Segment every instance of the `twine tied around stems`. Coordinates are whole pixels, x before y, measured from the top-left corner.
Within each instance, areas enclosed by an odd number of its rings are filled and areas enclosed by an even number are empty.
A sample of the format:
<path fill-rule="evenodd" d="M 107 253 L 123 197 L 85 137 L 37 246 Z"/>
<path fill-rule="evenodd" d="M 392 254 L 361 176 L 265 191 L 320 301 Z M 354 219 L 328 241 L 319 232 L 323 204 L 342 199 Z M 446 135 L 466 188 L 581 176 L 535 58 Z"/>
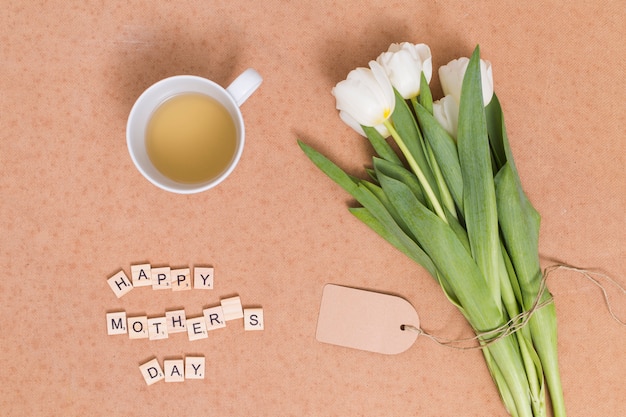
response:
<path fill-rule="evenodd" d="M 427 337 L 439 345 L 461 350 L 471 350 L 484 348 L 518 331 L 527 325 L 535 312 L 554 301 L 552 296 L 542 302 L 540 301 L 547 289 L 547 278 L 556 270 L 563 270 L 577 272 L 594 284 L 601 290 L 607 309 L 614 320 L 622 326 L 626 326 L 626 321 L 620 318 L 614 311 L 606 289 L 602 284 L 595 276 L 601 277 L 619 289 L 623 295 L 626 293 L 626 289 L 616 281 L 607 275 L 603 273 L 588 270 L 564 264 L 555 264 L 544 269 L 538 293 L 531 307 L 527 310 L 519 314 L 512 318 L 504 324 L 494 329 L 482 332 L 477 332 L 475 336 L 467 338 L 455 339 L 448 339 L 433 335 L 420 328 L 410 325 L 404 324 L 400 326 L 401 330 L 414 332 Z M 479 343 L 471 346 L 458 346 L 459 345 L 475 342 Z"/>

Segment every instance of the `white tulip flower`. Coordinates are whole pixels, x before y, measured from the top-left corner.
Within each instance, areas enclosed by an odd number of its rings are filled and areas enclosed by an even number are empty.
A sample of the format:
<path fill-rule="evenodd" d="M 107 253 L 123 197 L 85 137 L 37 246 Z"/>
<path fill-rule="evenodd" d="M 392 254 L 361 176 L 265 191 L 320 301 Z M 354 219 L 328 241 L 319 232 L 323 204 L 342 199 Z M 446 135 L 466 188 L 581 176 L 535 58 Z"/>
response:
<path fill-rule="evenodd" d="M 344 123 L 346 124 L 362 136 L 367 137 L 361 125 L 348 114 L 344 111 L 340 111 L 339 116 Z M 384 138 L 388 138 L 390 135 L 390 133 L 384 124 L 373 126 Z"/>
<path fill-rule="evenodd" d="M 350 72 L 345 80 L 341 81 L 333 88 L 332 93 L 336 99 L 336 109 L 345 112 L 360 125 L 373 127 L 383 124 L 391 115 L 395 108 L 395 97 L 392 85 L 383 68 L 375 61 L 370 61 L 369 68 L 358 68 Z"/>
<path fill-rule="evenodd" d="M 455 140 L 457 136 L 458 120 L 459 110 L 459 105 L 454 97 L 449 94 L 441 99 L 433 102 L 433 116 L 439 123 Z"/>
<path fill-rule="evenodd" d="M 412 44 L 408 42 L 394 43 L 389 46 L 388 51 L 381 54 L 376 60 L 384 69 L 392 84 L 404 99 L 412 99 L 419 95 L 421 82 L 421 74 L 423 71 L 426 81 L 430 82 L 432 75 L 432 56 L 430 48 L 424 44 Z"/>
<path fill-rule="evenodd" d="M 460 104 L 461 90 L 464 76 L 469 62 L 469 58 L 464 57 L 451 61 L 446 65 L 439 67 L 439 76 L 444 95 L 451 95 Z M 494 92 L 492 70 L 490 62 L 480 59 L 482 92 L 484 105 L 487 106 L 491 100 Z"/>

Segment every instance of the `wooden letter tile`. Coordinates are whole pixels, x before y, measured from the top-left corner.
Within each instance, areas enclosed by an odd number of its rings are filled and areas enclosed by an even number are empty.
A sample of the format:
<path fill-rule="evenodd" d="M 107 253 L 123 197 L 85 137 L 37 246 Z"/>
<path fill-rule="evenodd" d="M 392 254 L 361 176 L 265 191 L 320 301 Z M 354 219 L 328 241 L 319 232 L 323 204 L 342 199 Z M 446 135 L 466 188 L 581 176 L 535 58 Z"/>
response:
<path fill-rule="evenodd" d="M 214 277 L 214 267 L 194 267 L 194 289 L 205 289 L 209 290 L 213 289 Z"/>
<path fill-rule="evenodd" d="M 170 267 L 160 267 L 158 268 L 151 268 L 151 278 L 152 288 L 155 290 L 167 289 L 171 289 L 171 272 Z"/>
<path fill-rule="evenodd" d="M 202 317 L 189 318 L 186 320 L 186 324 L 187 328 L 189 341 L 192 341 L 201 339 L 208 338 L 208 333 L 206 327 L 206 323 L 203 315 Z"/>
<path fill-rule="evenodd" d="M 205 357 L 185 357 L 185 379 L 205 379 Z"/>
<path fill-rule="evenodd" d="M 241 303 L 239 295 L 231 298 L 221 300 L 221 305 L 224 313 L 224 317 L 226 321 L 242 318 L 243 316 L 243 312 Z"/>
<path fill-rule="evenodd" d="M 263 308 L 250 308 L 248 309 L 244 309 L 244 329 L 247 331 L 264 330 L 264 323 Z"/>
<path fill-rule="evenodd" d="M 152 286 L 151 264 L 141 264 L 139 265 L 131 265 L 131 275 L 134 288 L 135 287 Z"/>
<path fill-rule="evenodd" d="M 147 320 L 148 324 L 148 332 L 150 340 L 157 340 L 164 339 L 168 338 L 167 326 L 166 317 L 157 317 L 155 318 L 150 318 Z"/>
<path fill-rule="evenodd" d="M 208 331 L 226 327 L 226 322 L 223 310 L 221 305 L 209 308 L 203 310 L 204 317 L 206 322 L 206 326 Z"/>
<path fill-rule="evenodd" d="M 151 385 L 155 383 L 164 379 L 164 375 L 157 359 L 155 358 L 139 366 L 142 375 L 147 385 Z"/>
<path fill-rule="evenodd" d="M 115 294 L 118 299 L 132 290 L 133 286 L 131 282 L 128 278 L 123 270 L 121 270 L 107 280 L 109 285 Z"/>
<path fill-rule="evenodd" d="M 112 335 L 127 334 L 126 312 L 114 312 L 106 314 L 107 328 L 107 334 Z"/>
<path fill-rule="evenodd" d="M 129 339 L 145 339 L 149 337 L 148 326 L 148 321 L 147 316 L 139 316 L 137 317 L 131 317 L 127 318 L 128 328 Z"/>
<path fill-rule="evenodd" d="M 169 311 L 168 310 L 165 314 L 167 322 L 167 328 L 168 334 L 176 333 L 187 332 L 186 324 L 186 320 L 185 309 Z"/>
<path fill-rule="evenodd" d="M 172 359 L 170 360 L 164 360 L 164 364 L 163 369 L 165 377 L 165 382 L 184 382 L 185 378 L 185 374 L 184 363 L 183 359 Z"/>
<path fill-rule="evenodd" d="M 179 269 L 171 270 L 171 285 L 173 291 L 178 291 L 191 290 L 192 286 L 191 280 L 190 269 L 188 268 Z"/>

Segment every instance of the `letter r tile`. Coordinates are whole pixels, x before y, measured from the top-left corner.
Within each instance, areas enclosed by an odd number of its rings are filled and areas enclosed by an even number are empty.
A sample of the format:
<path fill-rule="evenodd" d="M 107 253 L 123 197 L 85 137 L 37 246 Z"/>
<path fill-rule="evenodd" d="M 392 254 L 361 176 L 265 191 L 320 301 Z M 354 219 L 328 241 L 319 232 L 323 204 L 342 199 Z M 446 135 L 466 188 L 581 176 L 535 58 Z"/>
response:
<path fill-rule="evenodd" d="M 214 330 L 226 327 L 226 321 L 223 310 L 221 305 L 220 305 L 202 310 L 205 318 L 206 326 L 208 331 Z"/>

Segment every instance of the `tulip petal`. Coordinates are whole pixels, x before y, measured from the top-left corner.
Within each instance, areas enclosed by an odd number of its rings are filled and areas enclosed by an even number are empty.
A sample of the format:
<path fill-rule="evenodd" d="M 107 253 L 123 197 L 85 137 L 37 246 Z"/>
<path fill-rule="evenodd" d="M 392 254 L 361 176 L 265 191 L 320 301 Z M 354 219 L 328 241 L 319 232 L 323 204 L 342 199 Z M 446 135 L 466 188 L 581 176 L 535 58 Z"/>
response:
<path fill-rule="evenodd" d="M 404 99 L 410 99 L 420 95 L 421 75 L 423 71 L 428 82 L 429 82 L 432 76 L 432 61 L 430 49 L 427 45 L 423 44 L 414 45 L 408 42 L 404 42 L 399 44 L 395 43 L 390 45 L 387 52 L 382 53 L 376 60 L 384 69 L 391 82 L 392 86 L 401 94 Z"/>
<path fill-rule="evenodd" d="M 380 88 L 380 97 L 385 106 L 384 113 L 384 119 L 379 121 L 377 124 L 382 124 L 393 113 L 395 106 L 395 96 L 392 85 L 382 66 L 374 60 L 369 63 L 372 73 L 376 80 Z"/>
<path fill-rule="evenodd" d="M 433 115 L 439 123 L 453 138 L 457 137 L 458 118 L 459 106 L 455 99 L 450 95 L 448 95 L 443 98 L 433 103 Z"/>
<path fill-rule="evenodd" d="M 366 126 L 376 126 L 382 124 L 392 113 L 395 102 L 393 96 L 393 89 L 390 82 L 381 67 L 373 60 L 369 68 L 358 68 L 350 72 L 347 78 L 336 85 L 332 92 L 336 99 L 336 108 L 349 114 L 358 124 Z"/>

